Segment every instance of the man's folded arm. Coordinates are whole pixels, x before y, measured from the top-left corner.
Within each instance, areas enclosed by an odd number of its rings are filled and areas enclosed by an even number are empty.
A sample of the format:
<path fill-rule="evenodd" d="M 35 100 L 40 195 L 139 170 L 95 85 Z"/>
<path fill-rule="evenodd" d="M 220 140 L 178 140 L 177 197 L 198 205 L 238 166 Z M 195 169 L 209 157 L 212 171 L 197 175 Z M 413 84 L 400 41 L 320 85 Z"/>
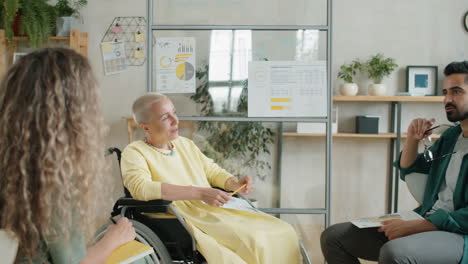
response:
<path fill-rule="evenodd" d="M 435 225 L 439 230 L 468 235 L 468 205 L 463 208 L 461 208 L 450 213 L 442 209 L 438 209 L 431 215 L 426 219 Z"/>

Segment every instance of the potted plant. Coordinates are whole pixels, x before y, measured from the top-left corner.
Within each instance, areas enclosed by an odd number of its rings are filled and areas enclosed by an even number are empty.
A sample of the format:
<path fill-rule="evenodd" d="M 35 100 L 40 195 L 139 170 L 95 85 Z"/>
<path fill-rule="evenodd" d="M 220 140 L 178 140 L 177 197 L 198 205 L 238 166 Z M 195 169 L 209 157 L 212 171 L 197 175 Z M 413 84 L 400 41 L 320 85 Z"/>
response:
<path fill-rule="evenodd" d="M 196 143 L 201 143 L 201 148 L 204 154 L 211 158 L 217 163 L 238 177 L 245 175 L 248 170 L 253 169 L 259 179 L 264 180 L 271 172 L 271 164 L 266 160 L 270 154 L 270 146 L 274 144 L 276 135 L 272 128 L 267 127 L 261 122 L 220 122 L 198 121 L 198 130 L 205 134 L 206 140 L 198 139 Z M 208 65 L 205 65 L 196 71 L 197 85 L 196 93 L 190 98 L 201 107 L 201 116 L 246 116 L 248 111 L 247 94 L 248 83 L 245 79 L 242 83 L 243 88 L 237 106 L 236 111 L 230 111 L 224 108 L 221 113 L 215 112 L 214 107 L 214 102 L 209 90 L 210 86 L 208 77 L 209 69 Z"/>
<path fill-rule="evenodd" d="M 369 78 L 374 81 L 369 86 L 368 90 L 370 95 L 378 96 L 382 96 L 386 94 L 386 88 L 384 84 L 382 84 L 382 80 L 395 70 L 399 66 L 395 63 L 395 59 L 391 58 L 386 58 L 380 53 L 371 57 L 365 64 L 365 68 L 368 73 Z"/>
<path fill-rule="evenodd" d="M 55 11 L 56 19 L 56 36 L 70 36 L 70 31 L 75 23 L 77 18 L 80 16 L 79 10 L 87 4 L 87 0 L 59 0 L 54 7 Z"/>
<path fill-rule="evenodd" d="M 42 42 L 50 36 L 53 26 L 54 8 L 46 2 L 49 0 L 4 0 L 0 8 L 0 12 L 2 15 L 2 26 L 5 30 L 9 43 L 13 43 L 13 35 L 27 35 L 33 47 L 41 46 Z"/>
<path fill-rule="evenodd" d="M 357 94 L 358 90 L 358 85 L 353 82 L 353 78 L 356 74 L 356 73 L 362 69 L 362 63 L 358 60 L 354 60 L 354 61 L 348 64 L 344 64 L 340 66 L 340 70 L 338 73 L 338 78 L 339 78 L 345 81 L 344 82 L 340 87 L 340 94 L 346 96 L 353 96 Z"/>

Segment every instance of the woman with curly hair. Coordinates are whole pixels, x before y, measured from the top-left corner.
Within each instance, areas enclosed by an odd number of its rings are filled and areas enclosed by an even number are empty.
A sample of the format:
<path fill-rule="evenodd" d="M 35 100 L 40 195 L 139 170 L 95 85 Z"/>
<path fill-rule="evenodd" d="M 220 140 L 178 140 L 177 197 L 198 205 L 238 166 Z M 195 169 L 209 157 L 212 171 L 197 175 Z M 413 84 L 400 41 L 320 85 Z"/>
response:
<path fill-rule="evenodd" d="M 89 226 L 93 226 L 93 203 L 95 196 L 93 189 L 99 188 L 104 166 L 103 143 L 104 130 L 95 78 L 87 59 L 72 50 L 59 48 L 50 48 L 33 52 L 21 58 L 6 74 L 0 86 L 0 154 L 0 228 L 11 234 L 19 243 L 16 262 L 63 263 L 102 263 L 115 248 L 135 238 L 135 232 L 128 219 L 123 218 L 109 229 L 104 238 L 86 250 L 85 245 L 85 238 L 90 236 Z"/>

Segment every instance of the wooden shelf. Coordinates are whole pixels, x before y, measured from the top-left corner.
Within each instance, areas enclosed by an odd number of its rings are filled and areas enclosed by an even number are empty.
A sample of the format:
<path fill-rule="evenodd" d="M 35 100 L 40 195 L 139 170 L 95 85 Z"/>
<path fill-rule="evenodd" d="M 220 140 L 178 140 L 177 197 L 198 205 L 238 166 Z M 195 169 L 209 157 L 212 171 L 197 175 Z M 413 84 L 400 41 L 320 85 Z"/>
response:
<path fill-rule="evenodd" d="M 394 102 L 443 102 L 444 96 L 333 96 L 333 101 L 338 102 Z"/>
<path fill-rule="evenodd" d="M 28 41 L 28 37 L 24 36 L 20 36 L 14 37 L 12 43 L 8 43 L 5 32 L 4 30 L 0 29 L 0 77 L 5 73 L 9 66 L 13 64 L 14 54 L 17 50 L 18 46 L 18 42 L 23 41 Z M 70 30 L 70 37 L 50 37 L 47 39 L 55 41 L 59 40 L 67 41 L 67 47 L 72 49 L 76 51 L 86 57 L 87 57 L 88 53 L 88 34 L 85 32 L 81 32 L 78 30 Z"/>
<path fill-rule="evenodd" d="M 371 138 L 380 139 L 390 139 L 397 138 L 397 135 L 394 133 L 389 133 L 371 134 L 367 134 L 347 133 L 334 133 L 333 136 L 335 138 L 362 138 L 373 139 Z M 325 134 L 319 133 L 303 133 L 285 132 L 282 136 L 289 137 L 325 137 Z M 437 139 L 441 136 L 439 135 L 433 135 L 432 138 Z M 407 137 L 406 134 L 402 134 L 400 138 L 404 139 Z"/>
<path fill-rule="evenodd" d="M 24 41 L 28 40 L 28 37 L 26 36 L 16 36 L 12 39 L 15 41 Z M 47 39 L 52 40 L 70 40 L 70 37 L 61 37 L 53 36 L 55 37 L 50 37 Z"/>

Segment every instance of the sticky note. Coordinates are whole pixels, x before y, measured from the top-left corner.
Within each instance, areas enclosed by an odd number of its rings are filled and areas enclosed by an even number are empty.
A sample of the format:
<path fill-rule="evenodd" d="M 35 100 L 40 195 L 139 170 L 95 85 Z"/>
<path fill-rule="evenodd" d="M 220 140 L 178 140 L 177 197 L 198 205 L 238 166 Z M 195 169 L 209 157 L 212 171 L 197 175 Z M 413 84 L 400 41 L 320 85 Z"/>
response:
<path fill-rule="evenodd" d="M 291 102 L 291 98 L 270 98 L 270 102 Z"/>
<path fill-rule="evenodd" d="M 135 42 L 144 42 L 144 34 L 140 33 L 136 33 L 135 36 Z"/>
<path fill-rule="evenodd" d="M 271 106 L 270 109 L 273 110 L 282 110 L 285 108 L 282 106 Z"/>
<path fill-rule="evenodd" d="M 134 51 L 134 58 L 135 58 L 139 59 L 144 57 L 144 53 L 143 50 L 139 49 L 138 49 Z"/>
<path fill-rule="evenodd" d="M 102 48 L 103 52 L 107 52 L 112 51 L 112 47 L 111 45 L 107 43 L 103 43 L 102 46 Z"/>

